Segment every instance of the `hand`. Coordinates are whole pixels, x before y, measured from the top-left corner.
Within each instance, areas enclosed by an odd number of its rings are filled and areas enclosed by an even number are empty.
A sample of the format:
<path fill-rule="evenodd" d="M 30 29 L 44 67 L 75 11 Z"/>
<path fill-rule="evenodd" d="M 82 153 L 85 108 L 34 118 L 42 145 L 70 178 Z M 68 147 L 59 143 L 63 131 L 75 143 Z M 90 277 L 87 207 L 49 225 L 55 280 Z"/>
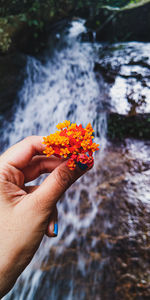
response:
<path fill-rule="evenodd" d="M 29 263 L 38 248 L 45 233 L 49 236 L 53 236 L 54 224 L 57 218 L 56 204 L 61 196 L 70 185 L 84 173 L 78 168 L 71 172 L 66 165 L 66 162 L 54 157 L 48 158 L 42 155 L 45 146 L 42 143 L 42 137 L 33 136 L 25 139 L 7 150 L 0 158 L 0 297 L 4 296 L 13 286 L 21 273 Z M 41 174 L 52 172 L 43 182 L 40 186 L 25 187 L 25 183 L 33 180 Z"/>

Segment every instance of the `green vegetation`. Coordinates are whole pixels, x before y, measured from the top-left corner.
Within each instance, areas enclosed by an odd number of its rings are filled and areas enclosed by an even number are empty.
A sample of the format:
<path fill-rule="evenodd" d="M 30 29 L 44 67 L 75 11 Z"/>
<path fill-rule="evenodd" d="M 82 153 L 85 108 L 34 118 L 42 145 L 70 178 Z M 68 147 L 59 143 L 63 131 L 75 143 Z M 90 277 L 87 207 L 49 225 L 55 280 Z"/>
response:
<path fill-rule="evenodd" d="M 73 9 L 72 1 L 68 0 L 60 0 L 56 1 L 52 0 L 22 0 L 24 1 L 16 0 L 1 0 L 0 9 L 0 52 L 4 53 L 12 49 L 12 42 L 16 37 L 18 33 L 22 28 L 26 28 L 26 32 L 33 32 L 33 39 L 37 39 L 39 35 L 42 31 L 48 22 L 52 22 L 56 20 L 56 21 L 62 17 L 68 16 L 69 11 Z"/>
<path fill-rule="evenodd" d="M 11 39 L 8 32 L 6 31 L 8 30 L 5 30 L 7 27 L 8 22 L 6 18 L 2 19 L 1 17 L 0 22 L 0 47 L 3 53 L 4 52 L 8 51 L 8 50 L 11 43 Z"/>
<path fill-rule="evenodd" d="M 23 27 L 28 27 L 28 29 L 33 31 L 33 38 L 37 39 L 39 35 L 44 29 L 47 23 L 56 21 L 64 17 L 67 17 L 71 15 L 75 15 L 79 13 L 79 11 L 85 12 L 89 11 L 90 16 L 98 14 L 100 8 L 105 5 L 116 7 L 122 7 L 130 3 L 137 3 L 143 0 L 56 0 L 21 0 L 1 0 L 0 7 L 0 52 L 4 53 L 11 50 L 14 38 Z"/>

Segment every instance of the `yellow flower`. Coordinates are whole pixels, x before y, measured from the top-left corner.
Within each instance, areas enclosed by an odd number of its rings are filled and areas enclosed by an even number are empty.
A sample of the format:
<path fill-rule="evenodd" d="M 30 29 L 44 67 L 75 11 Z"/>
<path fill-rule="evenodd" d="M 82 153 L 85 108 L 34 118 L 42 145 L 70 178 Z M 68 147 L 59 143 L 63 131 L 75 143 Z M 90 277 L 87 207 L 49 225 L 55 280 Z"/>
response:
<path fill-rule="evenodd" d="M 66 127 L 68 128 L 70 124 L 70 121 L 65 120 L 64 122 L 60 123 L 56 126 L 58 130 L 59 129 L 60 130 Z"/>
<path fill-rule="evenodd" d="M 94 137 L 92 134 L 94 131 L 90 123 L 85 127 L 87 128 L 83 128 L 81 124 L 78 127 L 76 123 L 74 123 L 70 124 L 70 121 L 65 120 L 64 122 L 60 123 L 56 126 L 58 130 L 54 133 L 49 135 L 49 136 L 43 138 L 44 142 L 43 142 L 46 146 L 44 153 L 45 154 L 49 157 L 49 156 L 54 155 L 58 157 L 61 157 L 68 158 L 68 162 L 67 163 L 68 167 L 72 170 L 75 168 L 77 163 L 80 163 L 85 164 L 90 167 L 93 165 L 93 152 L 97 151 L 99 145 L 95 143 L 92 141 Z"/>

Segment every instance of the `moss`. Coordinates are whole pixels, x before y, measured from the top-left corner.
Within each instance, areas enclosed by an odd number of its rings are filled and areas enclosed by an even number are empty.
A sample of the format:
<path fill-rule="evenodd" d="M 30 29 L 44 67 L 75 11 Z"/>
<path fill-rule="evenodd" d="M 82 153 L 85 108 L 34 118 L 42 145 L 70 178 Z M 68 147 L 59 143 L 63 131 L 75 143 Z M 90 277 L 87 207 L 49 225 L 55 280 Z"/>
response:
<path fill-rule="evenodd" d="M 10 16 L 6 18 L 0 18 L 0 52 L 5 53 L 9 52 L 10 49 L 11 51 L 14 47 L 15 48 L 14 42 L 16 34 L 20 31 L 21 31 L 24 25 L 24 23 L 21 19 L 19 14 L 18 16 Z"/>
<path fill-rule="evenodd" d="M 0 21 L 0 49 L 2 53 L 3 51 L 3 53 L 8 51 L 10 47 L 11 41 L 11 39 L 8 28 L 9 28 L 8 25 L 8 20 L 5 18 L 1 18 Z"/>

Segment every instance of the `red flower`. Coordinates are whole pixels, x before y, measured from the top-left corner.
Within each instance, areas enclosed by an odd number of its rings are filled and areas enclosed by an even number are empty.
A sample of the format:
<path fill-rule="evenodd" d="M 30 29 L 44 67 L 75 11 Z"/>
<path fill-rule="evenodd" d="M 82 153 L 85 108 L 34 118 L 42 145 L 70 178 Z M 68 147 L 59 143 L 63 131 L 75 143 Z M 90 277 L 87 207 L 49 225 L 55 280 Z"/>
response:
<path fill-rule="evenodd" d="M 53 134 L 48 135 L 50 136 L 44 137 L 44 142 L 43 142 L 46 146 L 44 152 L 48 157 L 52 155 L 59 157 L 69 158 L 67 163 L 68 167 L 73 171 L 78 163 L 88 166 L 86 167 L 90 167 L 92 166 L 94 162 L 93 157 L 93 152 L 99 150 L 98 145 L 99 144 L 93 143 L 93 135 L 92 135 L 94 131 L 90 123 L 85 127 L 87 128 L 83 128 L 81 124 L 80 125 L 76 125 L 76 123 L 70 124 L 70 121 L 67 121 L 67 120 L 62 123 L 57 124 L 57 128 L 58 130 Z"/>

